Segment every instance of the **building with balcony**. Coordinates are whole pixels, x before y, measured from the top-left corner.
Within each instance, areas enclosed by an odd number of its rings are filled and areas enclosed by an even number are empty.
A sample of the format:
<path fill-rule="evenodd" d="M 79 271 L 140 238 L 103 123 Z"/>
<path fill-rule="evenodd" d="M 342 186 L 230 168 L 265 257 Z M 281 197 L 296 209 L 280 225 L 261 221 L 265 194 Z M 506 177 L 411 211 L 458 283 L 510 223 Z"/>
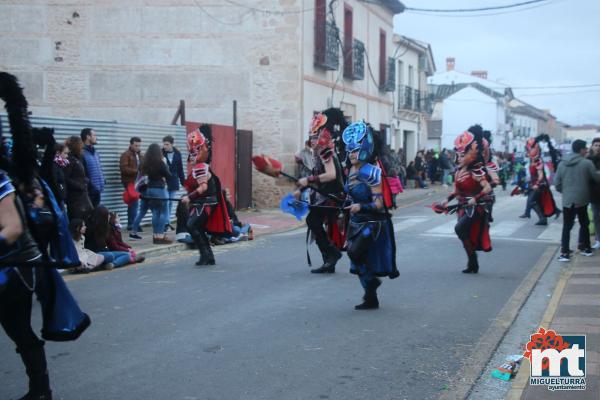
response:
<path fill-rule="evenodd" d="M 537 136 L 542 133 L 547 133 L 541 128 L 546 124 L 548 119 L 543 111 L 515 99 L 509 103 L 511 118 L 511 129 L 508 135 L 509 144 L 508 145 L 509 151 L 519 153 L 524 152 L 526 143 L 529 138 Z"/>
<path fill-rule="evenodd" d="M 253 153 L 270 154 L 282 160 L 287 168 L 294 167 L 293 154 L 302 147 L 313 112 L 340 105 L 350 120 L 363 118 L 389 134 L 393 118 L 395 80 L 393 30 L 393 17 L 405 8 L 399 0 L 267 0 L 233 3 L 212 0 L 129 2 L 24 0 L 17 2 L 0 2 L 0 69 L 19 76 L 34 115 L 99 119 L 162 124 L 171 122 L 181 100 L 185 100 L 185 116 L 188 121 L 233 125 L 233 101 L 237 100 L 237 127 L 253 132 Z M 252 176 L 253 200 L 257 206 L 274 206 L 290 186 L 254 172 Z"/>
<path fill-rule="evenodd" d="M 314 6 L 315 12 L 304 12 L 302 23 L 302 119 L 304 139 L 306 137 L 312 115 L 316 112 L 332 106 L 341 108 L 349 120 L 364 119 L 372 124 L 375 129 L 384 131 L 388 144 L 392 139 L 392 126 L 394 115 L 394 96 L 397 75 L 394 56 L 396 48 L 393 38 L 393 16 L 403 11 L 404 7 L 401 2 L 394 0 L 365 1 L 359 0 L 332 1 L 328 0 L 305 1 L 305 7 Z M 333 10 L 328 6 L 334 4 Z"/>
<path fill-rule="evenodd" d="M 390 144 L 394 149 L 402 148 L 404 160 L 413 160 L 418 150 L 427 147 L 428 127 L 428 122 L 432 109 L 431 97 L 428 90 L 427 79 L 435 74 L 435 65 L 430 44 L 425 43 L 402 35 L 394 35 L 395 48 L 394 55 L 396 66 L 396 89 L 394 99 L 394 117 L 392 133 Z"/>

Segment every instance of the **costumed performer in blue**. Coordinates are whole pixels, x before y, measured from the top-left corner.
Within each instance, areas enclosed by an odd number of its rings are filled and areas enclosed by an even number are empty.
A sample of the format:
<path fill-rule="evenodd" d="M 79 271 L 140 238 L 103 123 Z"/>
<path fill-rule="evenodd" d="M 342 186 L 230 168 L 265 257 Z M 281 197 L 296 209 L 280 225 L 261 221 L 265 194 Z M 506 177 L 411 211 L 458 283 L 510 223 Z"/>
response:
<path fill-rule="evenodd" d="M 349 125 L 344 131 L 342 137 L 345 144 L 348 157 L 351 165 L 345 190 L 351 203 L 346 209 L 351 213 L 347 233 L 347 245 L 346 250 L 351 262 L 350 272 L 357 275 L 364 290 L 363 303 L 355 306 L 356 310 L 378 309 L 379 305 L 377 294 L 377 289 L 381 284 L 380 277 L 387 277 L 393 279 L 399 276 L 396 264 L 396 252 L 393 227 L 390 214 L 385 205 L 382 183 L 383 178 L 382 169 L 375 165 L 377 160 L 377 145 L 372 128 L 362 121 Z"/>
<path fill-rule="evenodd" d="M 52 130 L 44 130 L 46 137 L 42 138 L 35 135 L 28 120 L 27 103 L 16 78 L 8 73 L 0 72 L 0 99 L 4 100 L 9 120 L 13 146 L 11 150 L 3 147 L 0 153 L 0 323 L 8 336 L 15 344 L 29 378 L 29 391 L 21 400 L 52 400 L 43 341 L 38 338 L 31 327 L 32 295 L 34 291 L 40 301 L 43 320 L 42 337 L 47 340 L 60 341 L 76 340 L 90 324 L 90 318 L 81 311 L 55 268 L 74 267 L 80 264 L 66 225 L 66 218 L 51 189 L 52 183 L 45 182 L 37 169 L 36 144 L 53 145 Z"/>

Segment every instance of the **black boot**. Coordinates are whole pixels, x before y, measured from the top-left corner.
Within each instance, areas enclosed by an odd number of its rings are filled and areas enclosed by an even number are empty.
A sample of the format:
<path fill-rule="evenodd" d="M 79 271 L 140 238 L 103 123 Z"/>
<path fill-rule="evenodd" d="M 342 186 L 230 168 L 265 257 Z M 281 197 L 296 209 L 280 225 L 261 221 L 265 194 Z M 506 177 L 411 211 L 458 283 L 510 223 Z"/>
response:
<path fill-rule="evenodd" d="M 355 306 L 355 310 L 360 310 L 379 309 L 379 303 L 377 295 L 377 289 L 381 284 L 381 279 L 375 278 L 367 284 L 367 288 L 365 290 L 365 294 L 363 297 L 363 303 Z"/>
<path fill-rule="evenodd" d="M 311 270 L 311 273 L 335 273 L 335 266 L 337 262 L 342 256 L 341 252 L 332 244 L 329 244 L 328 248 L 324 254 L 324 263 L 321 267 Z"/>
<path fill-rule="evenodd" d="M 215 265 L 215 261 L 213 253 L 209 242 L 206 237 L 199 237 L 194 241 L 198 247 L 200 254 L 200 259 L 194 264 L 198 266 L 209 265 Z"/>
<path fill-rule="evenodd" d="M 200 248 L 201 257 L 200 258 L 196 263 L 197 266 L 208 265 L 215 265 L 215 261 L 213 253 L 211 248 L 209 244 L 207 243 Z"/>
<path fill-rule="evenodd" d="M 52 393 L 49 384 L 49 378 L 48 374 L 45 354 L 43 346 L 42 344 L 41 346 L 28 349 L 21 349 L 17 350 L 21 357 L 26 369 L 26 372 L 29 378 L 29 392 L 19 400 L 52 400 Z"/>
<path fill-rule="evenodd" d="M 545 226 L 549 223 L 547 223 L 547 219 L 544 215 L 540 206 L 536 204 L 533 208 L 536 213 L 538 217 L 538 222 L 534 225 L 541 226 Z"/>
<path fill-rule="evenodd" d="M 474 274 L 478 273 L 479 268 L 477 256 L 476 252 L 473 251 L 470 255 L 469 253 L 469 258 L 467 268 L 462 271 L 464 273 L 470 274 Z"/>

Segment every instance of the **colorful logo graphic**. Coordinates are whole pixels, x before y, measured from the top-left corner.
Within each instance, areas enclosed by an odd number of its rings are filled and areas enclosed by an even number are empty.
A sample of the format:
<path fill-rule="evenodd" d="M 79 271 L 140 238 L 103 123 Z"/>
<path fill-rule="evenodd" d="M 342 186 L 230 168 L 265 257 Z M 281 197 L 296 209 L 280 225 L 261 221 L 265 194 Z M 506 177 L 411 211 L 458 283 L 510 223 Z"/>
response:
<path fill-rule="evenodd" d="M 586 335 L 559 335 L 553 330 L 546 330 L 540 327 L 538 332 L 530 336 L 530 340 L 526 345 L 526 350 L 523 356 L 529 359 L 531 366 L 530 385 L 547 385 L 549 390 L 585 390 L 586 386 L 585 378 L 586 362 Z"/>

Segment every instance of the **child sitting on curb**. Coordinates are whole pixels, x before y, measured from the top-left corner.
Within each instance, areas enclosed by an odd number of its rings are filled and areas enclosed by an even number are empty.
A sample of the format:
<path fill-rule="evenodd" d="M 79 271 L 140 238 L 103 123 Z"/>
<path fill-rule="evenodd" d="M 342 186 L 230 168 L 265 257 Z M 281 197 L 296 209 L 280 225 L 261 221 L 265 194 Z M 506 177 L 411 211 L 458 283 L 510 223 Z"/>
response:
<path fill-rule="evenodd" d="M 81 266 L 73 270 L 74 273 L 87 273 L 100 270 L 110 270 L 114 268 L 114 264 L 107 259 L 102 254 L 98 254 L 84 247 L 86 229 L 87 229 L 83 220 L 79 219 L 72 219 L 69 224 L 69 228 L 77 251 Z"/>
<path fill-rule="evenodd" d="M 109 212 L 109 228 L 106 241 L 107 246 L 109 250 L 114 251 L 127 252 L 130 254 L 131 262 L 134 263 L 140 263 L 144 261 L 146 257 L 139 255 L 137 255 L 133 248 L 130 245 L 123 241 L 122 234 L 122 226 L 121 226 L 118 214 L 114 212 Z"/>

